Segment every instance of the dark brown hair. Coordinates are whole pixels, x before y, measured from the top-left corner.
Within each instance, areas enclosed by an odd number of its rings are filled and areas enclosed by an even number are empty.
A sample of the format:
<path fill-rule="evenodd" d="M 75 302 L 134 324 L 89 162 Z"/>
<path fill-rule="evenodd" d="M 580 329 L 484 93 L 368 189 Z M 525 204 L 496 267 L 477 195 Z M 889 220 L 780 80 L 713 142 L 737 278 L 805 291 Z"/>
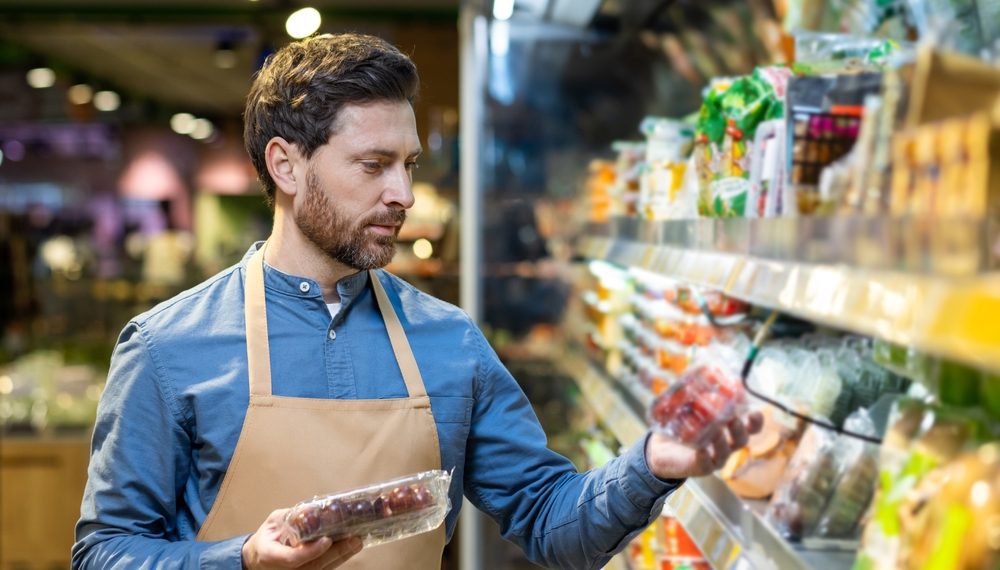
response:
<path fill-rule="evenodd" d="M 268 205 L 273 206 L 276 187 L 265 165 L 265 147 L 273 137 L 281 137 L 295 144 L 307 159 L 334 134 L 339 111 L 347 104 L 381 101 L 413 101 L 420 86 L 416 68 L 410 58 L 381 38 L 361 34 L 345 34 L 316 36 L 292 43 L 269 56 L 255 78 L 248 95 L 244 115 L 244 138 L 245 146 L 267 195 Z"/>

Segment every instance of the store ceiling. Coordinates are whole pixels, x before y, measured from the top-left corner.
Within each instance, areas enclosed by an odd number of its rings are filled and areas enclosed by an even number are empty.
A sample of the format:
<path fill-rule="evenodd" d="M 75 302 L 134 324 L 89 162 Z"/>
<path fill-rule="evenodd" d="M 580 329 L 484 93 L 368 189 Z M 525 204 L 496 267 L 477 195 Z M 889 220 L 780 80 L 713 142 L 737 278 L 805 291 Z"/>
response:
<path fill-rule="evenodd" d="M 125 96 L 146 98 L 158 104 L 198 113 L 232 116 L 239 115 L 251 76 L 269 47 L 288 41 L 283 24 L 288 14 L 306 4 L 318 8 L 324 16 L 322 31 L 359 30 L 391 36 L 396 27 L 426 24 L 448 25 L 457 22 L 459 0 L 312 0 L 300 2 L 285 0 L 123 0 L 0 0 L 0 43 L 8 54 L 31 65 L 50 65 L 70 81 L 84 81 L 122 91 Z M 215 61 L 216 50 L 228 40 L 236 57 L 232 67 L 222 69 Z"/>

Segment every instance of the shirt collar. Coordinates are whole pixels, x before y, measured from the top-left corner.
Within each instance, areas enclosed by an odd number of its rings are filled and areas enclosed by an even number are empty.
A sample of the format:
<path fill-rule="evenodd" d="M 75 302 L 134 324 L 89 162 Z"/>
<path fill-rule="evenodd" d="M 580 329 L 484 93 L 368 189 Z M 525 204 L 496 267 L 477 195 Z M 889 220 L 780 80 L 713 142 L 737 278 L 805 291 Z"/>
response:
<path fill-rule="evenodd" d="M 318 298 L 322 301 L 322 290 L 318 283 L 311 278 L 298 276 L 283 272 L 264 262 L 264 280 L 266 289 L 291 296 L 303 298 Z M 337 290 L 341 300 L 342 307 L 346 307 L 366 286 L 368 278 L 368 271 L 360 271 L 356 273 L 345 277 L 337 282 Z M 261 241 L 253 244 L 244 256 L 240 263 L 245 267 L 251 257 L 265 243 Z"/>

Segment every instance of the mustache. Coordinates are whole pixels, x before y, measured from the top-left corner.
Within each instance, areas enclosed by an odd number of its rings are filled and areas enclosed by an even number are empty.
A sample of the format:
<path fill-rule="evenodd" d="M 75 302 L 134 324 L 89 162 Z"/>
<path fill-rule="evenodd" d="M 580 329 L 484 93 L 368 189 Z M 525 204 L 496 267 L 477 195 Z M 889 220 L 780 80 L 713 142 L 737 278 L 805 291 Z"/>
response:
<path fill-rule="evenodd" d="M 374 214 L 362 221 L 362 226 L 373 225 L 380 225 L 387 226 L 400 225 L 404 223 L 407 215 L 405 209 L 392 209 L 382 213 Z"/>

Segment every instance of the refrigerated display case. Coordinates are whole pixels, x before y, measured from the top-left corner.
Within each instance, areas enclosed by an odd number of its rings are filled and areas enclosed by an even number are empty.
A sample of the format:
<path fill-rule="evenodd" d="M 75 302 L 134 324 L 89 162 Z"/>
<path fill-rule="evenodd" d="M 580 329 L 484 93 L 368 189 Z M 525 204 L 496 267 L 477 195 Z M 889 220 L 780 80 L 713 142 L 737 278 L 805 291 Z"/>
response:
<path fill-rule="evenodd" d="M 578 386 L 585 402 L 623 446 L 650 430 L 649 408 L 697 360 L 723 344 L 756 396 L 768 396 L 757 382 L 783 383 L 784 396 L 755 402 L 779 418 L 775 427 L 717 474 L 688 481 L 668 499 L 666 512 L 680 522 L 712 568 L 891 568 L 906 556 L 925 556 L 935 568 L 980 566 L 953 543 L 955 533 L 994 491 L 995 396 L 1000 387 L 1000 279 L 994 134 L 981 137 L 990 169 L 959 195 L 947 189 L 959 171 L 951 165 L 931 166 L 926 132 L 972 132 L 988 118 L 925 126 L 950 116 L 943 106 L 925 103 L 966 85 L 981 98 L 963 111 L 996 105 L 995 73 L 948 55 L 921 55 L 899 74 L 892 72 L 912 46 L 897 43 L 905 3 L 881 3 L 879 12 L 823 13 L 859 37 L 844 43 L 823 34 L 826 21 L 811 22 L 813 34 L 799 34 L 799 60 L 788 27 L 805 13 L 781 14 L 781 3 L 602 2 L 584 25 L 566 26 L 550 9 L 534 13 L 522 3 L 522 17 L 499 21 L 483 6 L 465 9 L 463 24 L 463 291 L 465 307 L 505 345 L 537 340 L 532 331 L 555 324 L 549 357 Z M 786 109 L 748 122 L 732 111 L 768 89 Z M 934 498 L 934 480 L 963 464 L 980 479 L 954 483 L 948 499 Z M 901 473 L 913 475 L 930 516 L 898 498 Z M 617 560 L 637 569 L 658 562 L 654 541 L 636 547 L 647 555 Z M 795 457 L 799 446 L 830 450 L 826 469 Z M 560 213 L 549 233 L 532 226 L 527 211 Z M 660 135 L 695 151 L 652 153 Z M 944 46 L 970 46 L 968 25 L 942 40 Z M 750 339 L 763 328 L 784 338 L 764 345 Z M 888 169 L 902 155 L 925 170 Z M 866 177 L 849 180 L 848 160 L 863 164 Z M 806 357 L 814 368 L 794 368 L 785 356 Z M 899 98 L 896 82 L 924 85 Z M 990 45 L 990 26 L 982 25 L 977 45 Z M 462 543 L 470 565 L 482 549 Z M 708 100 L 710 116 L 687 116 Z M 926 430 L 906 431 L 914 417 L 926 423 Z M 674 201 L 692 183 L 691 203 Z M 818 85 L 835 96 L 813 100 Z M 761 175 L 762 161 L 782 165 Z M 991 552 L 984 539 L 969 551 Z M 977 500 L 957 498 L 975 487 Z M 756 67 L 777 62 L 788 62 L 788 68 Z M 909 96 L 911 119 L 901 124 Z M 951 91 L 938 78 L 955 77 Z M 789 381 L 807 375 L 807 388 Z M 525 385 L 546 379 L 519 377 Z"/>

